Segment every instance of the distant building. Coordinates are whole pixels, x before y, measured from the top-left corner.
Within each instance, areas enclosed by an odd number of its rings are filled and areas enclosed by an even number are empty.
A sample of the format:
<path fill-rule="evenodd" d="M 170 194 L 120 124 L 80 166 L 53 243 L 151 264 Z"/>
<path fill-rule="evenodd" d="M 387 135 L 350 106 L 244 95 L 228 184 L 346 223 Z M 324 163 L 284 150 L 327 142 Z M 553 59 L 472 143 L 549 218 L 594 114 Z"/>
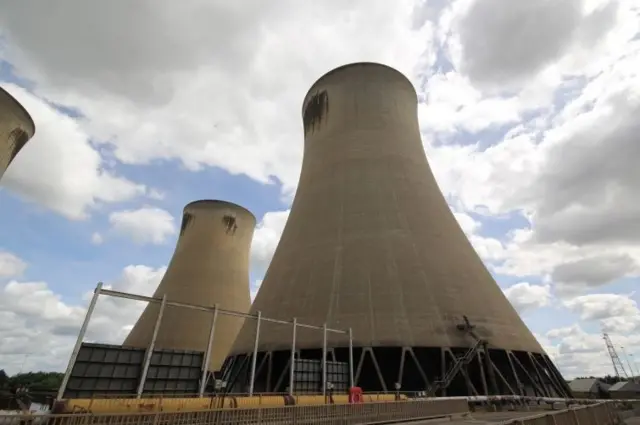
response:
<path fill-rule="evenodd" d="M 578 378 L 570 382 L 569 386 L 575 398 L 608 398 L 609 396 L 610 385 L 596 378 Z"/>
<path fill-rule="evenodd" d="M 611 386 L 609 389 L 612 399 L 640 399 L 640 386 L 637 382 L 631 381 L 621 381 Z"/>

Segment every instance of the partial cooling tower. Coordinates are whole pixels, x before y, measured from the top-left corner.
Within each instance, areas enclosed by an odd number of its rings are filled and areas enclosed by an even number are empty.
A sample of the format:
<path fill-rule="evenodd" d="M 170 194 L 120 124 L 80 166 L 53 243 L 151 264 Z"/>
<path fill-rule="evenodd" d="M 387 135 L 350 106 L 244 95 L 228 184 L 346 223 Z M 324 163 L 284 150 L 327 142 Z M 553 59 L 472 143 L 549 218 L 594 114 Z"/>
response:
<path fill-rule="evenodd" d="M 22 106 L 19 102 L 8 93 L 4 89 L 0 88 L 0 179 L 8 167 L 18 153 L 35 133 L 35 125 L 30 115 Z"/>
<path fill-rule="evenodd" d="M 202 306 L 212 307 L 217 303 L 220 308 L 246 313 L 250 306 L 249 275 L 249 260 L 251 243 L 256 221 L 252 213 L 242 207 L 225 201 L 202 200 L 190 203 L 185 207 L 177 246 L 166 272 L 153 297 L 160 298 L 166 294 L 167 300 Z M 155 345 L 159 349 L 172 349 L 206 351 L 213 314 L 195 310 L 168 306 L 165 310 Z M 218 371 L 229 351 L 243 322 L 242 318 L 218 315 L 209 367 L 209 371 Z M 159 310 L 159 304 L 149 304 L 122 345 L 147 348 L 150 342 Z"/>
<path fill-rule="evenodd" d="M 461 229 L 444 198 L 429 167 L 421 139 L 417 113 L 417 95 L 410 81 L 395 69 L 372 63 L 360 63 L 339 67 L 320 78 L 309 91 L 303 102 L 304 156 L 299 184 L 286 226 L 251 311 L 267 317 L 341 329 L 353 329 L 355 384 L 367 390 L 393 390 L 398 383 L 402 389 L 454 394 L 521 394 L 526 391 L 543 395 L 569 395 L 568 387 L 537 341 L 497 285 Z M 255 391 L 284 391 L 289 384 L 288 368 L 292 337 L 291 327 L 263 324 L 260 332 Z M 234 388 L 243 388 L 248 380 L 255 335 L 255 321 L 246 321 L 233 347 L 227 377 Z M 323 332 L 299 332 L 296 342 L 299 358 L 322 358 Z M 328 334 L 329 360 L 348 361 L 348 340 L 344 336 Z"/>

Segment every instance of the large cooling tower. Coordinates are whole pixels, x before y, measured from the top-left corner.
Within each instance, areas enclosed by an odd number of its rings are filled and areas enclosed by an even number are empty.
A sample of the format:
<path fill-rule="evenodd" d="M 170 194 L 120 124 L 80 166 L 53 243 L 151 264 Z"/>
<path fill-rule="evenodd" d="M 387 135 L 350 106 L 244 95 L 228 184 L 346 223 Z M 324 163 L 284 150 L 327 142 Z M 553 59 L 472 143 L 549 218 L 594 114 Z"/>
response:
<path fill-rule="evenodd" d="M 472 347 L 475 357 L 451 383 L 441 384 L 440 395 L 448 385 L 450 393 L 519 393 L 528 390 L 539 394 L 568 393 L 565 382 L 492 277 L 459 226 L 433 176 L 423 148 L 417 116 L 417 95 L 410 81 L 398 71 L 380 64 L 358 63 L 337 68 L 320 78 L 308 92 L 303 102 L 304 156 L 299 184 L 286 226 L 251 311 L 268 317 L 336 328 L 353 330 L 355 382 L 366 390 L 392 390 L 397 382 L 406 390 L 425 390 L 444 377 L 457 360 Z M 289 383 L 286 372 L 292 337 L 290 327 L 265 324 L 260 332 L 258 366 L 255 388 L 260 391 L 283 391 Z M 238 383 L 247 381 L 247 359 L 254 349 L 255 321 L 246 321 L 234 345 L 229 380 Z M 323 338 L 322 332 L 299 332 L 296 343 L 300 358 L 320 357 Z M 329 335 L 329 358 L 347 362 L 347 338 Z"/>
<path fill-rule="evenodd" d="M 165 274 L 154 295 L 159 298 L 166 294 L 167 300 L 202 306 L 212 307 L 217 303 L 220 308 L 247 313 L 250 307 L 249 276 L 249 261 L 250 247 L 256 222 L 252 213 L 242 207 L 228 202 L 211 200 L 202 200 L 190 203 L 184 209 L 180 234 L 175 251 Z M 170 306 L 165 309 L 155 344 L 156 348 L 205 351 L 207 346 L 213 314 L 195 310 Z M 209 367 L 209 371 L 217 371 L 227 355 L 243 322 L 241 318 L 222 315 L 218 315 Z M 145 348 L 149 345 L 159 310 L 159 304 L 149 304 L 126 339 L 123 345 Z"/>
<path fill-rule="evenodd" d="M 22 106 L 19 102 L 8 93 L 4 89 L 0 88 L 0 178 L 1 178 L 11 162 L 22 148 L 35 133 L 35 125 L 30 115 Z"/>

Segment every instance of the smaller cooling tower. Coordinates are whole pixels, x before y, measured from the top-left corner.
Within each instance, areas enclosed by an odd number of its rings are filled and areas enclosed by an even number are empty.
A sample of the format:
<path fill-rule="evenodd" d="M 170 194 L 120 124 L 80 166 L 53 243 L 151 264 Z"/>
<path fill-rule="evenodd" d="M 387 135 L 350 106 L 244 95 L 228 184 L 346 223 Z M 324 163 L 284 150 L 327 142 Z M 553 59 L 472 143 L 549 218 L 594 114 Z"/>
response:
<path fill-rule="evenodd" d="M 184 209 L 180 233 L 176 248 L 165 275 L 153 296 L 160 298 L 166 294 L 168 301 L 172 301 L 212 307 L 218 303 L 220 308 L 247 313 L 250 307 L 249 274 L 249 257 L 252 238 L 256 222 L 254 215 L 246 209 L 229 202 L 213 200 L 200 200 L 188 204 Z M 206 350 L 213 314 L 191 309 L 168 306 L 164 312 L 155 345 L 157 349 Z M 243 323 L 243 319 L 220 314 L 217 320 L 209 367 L 210 372 L 219 370 Z M 125 346 L 146 348 L 150 342 L 159 310 L 159 304 L 149 304 L 124 342 Z"/>
<path fill-rule="evenodd" d="M 17 154 L 35 133 L 35 126 L 31 117 L 24 107 L 14 98 L 8 93 L 4 89 L 0 88 L 0 179 L 8 167 Z"/>

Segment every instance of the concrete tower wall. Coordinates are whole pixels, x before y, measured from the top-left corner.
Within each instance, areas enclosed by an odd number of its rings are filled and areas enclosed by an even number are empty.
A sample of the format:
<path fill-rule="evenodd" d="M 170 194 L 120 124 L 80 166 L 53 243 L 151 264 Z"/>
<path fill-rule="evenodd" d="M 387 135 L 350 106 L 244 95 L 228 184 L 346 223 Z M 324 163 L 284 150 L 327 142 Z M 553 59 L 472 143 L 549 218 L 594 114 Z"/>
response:
<path fill-rule="evenodd" d="M 153 297 L 161 297 L 166 294 L 167 300 L 211 307 L 218 303 L 220 308 L 247 313 L 250 307 L 249 276 L 249 253 L 256 220 L 251 212 L 230 202 L 205 200 L 191 203 L 185 207 L 177 246 L 166 272 Z M 156 342 L 156 348 L 206 351 L 213 314 L 184 308 L 166 307 Z M 218 315 L 209 370 L 218 371 L 243 323 L 241 318 Z M 125 346 L 144 347 L 149 346 L 160 305 L 152 304 L 147 306 L 142 315 L 124 342 Z"/>
<path fill-rule="evenodd" d="M 331 71 L 314 84 L 304 99 L 303 112 L 305 139 L 303 164 L 298 188 L 284 232 L 252 308 L 266 316 L 288 320 L 295 316 L 301 322 L 338 328 L 352 327 L 355 347 L 470 347 L 474 342 L 456 328 L 465 314 L 477 328 L 477 333 L 490 341 L 492 348 L 542 353 L 542 349 L 487 270 L 452 214 L 429 167 L 421 139 L 417 114 L 417 98 L 413 86 L 402 74 L 391 68 L 375 64 L 354 64 Z M 281 326 L 260 337 L 260 351 L 285 350 L 290 347 L 290 330 Z M 251 352 L 255 325 L 247 322 L 232 351 L 239 354 Z M 298 337 L 298 348 L 319 348 L 322 343 L 322 333 L 308 334 Z M 346 340 L 332 337 L 329 345 L 346 346 Z"/>
<path fill-rule="evenodd" d="M 17 154 L 35 133 L 35 125 L 30 115 L 19 102 L 8 93 L 4 89 L 0 88 L 0 179 L 8 167 Z"/>

